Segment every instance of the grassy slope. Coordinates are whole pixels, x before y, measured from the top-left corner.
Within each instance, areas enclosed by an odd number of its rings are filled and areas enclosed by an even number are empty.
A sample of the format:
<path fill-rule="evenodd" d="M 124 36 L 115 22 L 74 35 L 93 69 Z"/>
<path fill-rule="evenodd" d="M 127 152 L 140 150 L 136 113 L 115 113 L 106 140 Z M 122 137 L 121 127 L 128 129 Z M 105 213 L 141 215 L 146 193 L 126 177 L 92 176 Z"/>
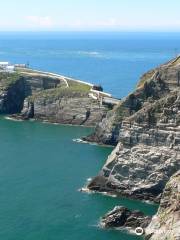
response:
<path fill-rule="evenodd" d="M 1 90 L 5 90 L 15 83 L 20 79 L 20 74 L 16 73 L 6 73 L 0 72 L 0 88 Z"/>
<path fill-rule="evenodd" d="M 50 89 L 41 91 L 36 93 L 29 97 L 29 100 L 33 101 L 38 98 L 50 99 L 54 98 L 69 97 L 83 97 L 88 96 L 88 95 L 90 88 L 88 85 L 77 83 L 73 83 L 68 87 L 70 88 L 64 87 L 58 87 L 54 89 Z"/>

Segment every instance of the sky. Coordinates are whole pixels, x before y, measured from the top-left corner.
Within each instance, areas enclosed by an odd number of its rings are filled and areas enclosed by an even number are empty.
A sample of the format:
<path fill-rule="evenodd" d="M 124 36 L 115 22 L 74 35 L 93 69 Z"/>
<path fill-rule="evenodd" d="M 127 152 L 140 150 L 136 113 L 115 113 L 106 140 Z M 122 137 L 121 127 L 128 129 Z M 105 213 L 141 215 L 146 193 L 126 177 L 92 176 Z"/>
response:
<path fill-rule="evenodd" d="M 31 0 L 27 1 L 23 0 L 1 0 L 0 7 L 0 31 L 180 31 L 180 16 L 179 12 L 180 6 L 180 0 Z"/>

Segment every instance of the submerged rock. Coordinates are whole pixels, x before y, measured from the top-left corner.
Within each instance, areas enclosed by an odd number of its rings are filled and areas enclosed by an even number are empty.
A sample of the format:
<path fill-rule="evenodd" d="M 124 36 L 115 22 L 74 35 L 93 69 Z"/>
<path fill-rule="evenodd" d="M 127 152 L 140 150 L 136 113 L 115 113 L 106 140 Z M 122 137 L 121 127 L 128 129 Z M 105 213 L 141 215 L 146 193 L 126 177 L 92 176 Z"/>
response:
<path fill-rule="evenodd" d="M 127 208 L 122 206 L 116 206 L 113 210 L 107 213 L 100 221 L 100 226 L 104 227 L 105 228 L 126 228 L 135 231 L 135 229 L 141 227 L 139 228 L 145 229 L 150 222 L 152 217 L 146 216 L 141 212 L 139 211 L 131 211 Z"/>

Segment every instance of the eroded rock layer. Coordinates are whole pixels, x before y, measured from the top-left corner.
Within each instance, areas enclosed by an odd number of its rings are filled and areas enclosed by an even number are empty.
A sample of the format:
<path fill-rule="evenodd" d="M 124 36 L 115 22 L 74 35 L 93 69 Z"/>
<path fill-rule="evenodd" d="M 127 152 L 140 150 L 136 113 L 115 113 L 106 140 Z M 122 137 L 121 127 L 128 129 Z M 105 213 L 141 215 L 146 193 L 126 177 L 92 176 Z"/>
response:
<path fill-rule="evenodd" d="M 180 240 L 180 171 L 177 172 L 177 173 L 172 176 L 170 180 L 167 184 L 163 193 L 161 200 L 160 206 L 157 214 L 153 217 L 151 222 L 149 225 L 146 229 L 145 234 L 146 232 L 146 239 L 153 240 Z"/>
<path fill-rule="evenodd" d="M 98 176 L 92 180 L 88 186 L 90 190 L 114 192 L 129 197 L 159 202 L 163 190 L 168 180 L 174 173 L 180 169 L 180 57 L 151 71 L 144 75 L 141 79 L 136 90 L 128 96 L 114 109 L 108 113 L 106 118 L 98 125 L 94 134 L 87 139 L 91 141 L 96 141 L 100 143 L 117 144 L 117 145 L 105 164 Z"/>
<path fill-rule="evenodd" d="M 108 109 L 105 105 L 101 105 L 98 101 L 89 98 L 87 94 L 77 93 L 70 95 L 69 96 L 65 94 L 61 95 L 58 93 L 54 95 L 51 90 L 51 92 L 47 94 L 49 95 L 39 94 L 33 98 L 28 98 L 25 100 L 23 109 L 20 116 L 25 119 L 33 118 L 35 119 L 47 121 L 54 123 L 69 124 L 77 125 L 94 126 L 102 120 L 106 115 Z"/>
<path fill-rule="evenodd" d="M 101 218 L 100 222 L 100 226 L 104 228 L 125 228 L 127 229 L 135 232 L 136 228 L 142 227 L 141 228 L 144 230 L 150 222 L 152 217 L 146 216 L 141 212 L 137 210 L 133 211 L 130 210 L 125 207 L 121 206 L 116 206 L 113 210 L 109 212 L 104 216 Z"/>
<path fill-rule="evenodd" d="M 99 99 L 95 97 L 90 97 L 91 85 L 78 81 L 53 74 L 40 72 L 29 69 L 18 69 L 15 73 L 0 72 L 0 114 L 13 114 L 12 117 L 27 120 L 33 118 L 54 123 L 67 124 L 91 126 L 96 126 L 106 115 L 109 110 L 114 106 L 104 103 Z"/>

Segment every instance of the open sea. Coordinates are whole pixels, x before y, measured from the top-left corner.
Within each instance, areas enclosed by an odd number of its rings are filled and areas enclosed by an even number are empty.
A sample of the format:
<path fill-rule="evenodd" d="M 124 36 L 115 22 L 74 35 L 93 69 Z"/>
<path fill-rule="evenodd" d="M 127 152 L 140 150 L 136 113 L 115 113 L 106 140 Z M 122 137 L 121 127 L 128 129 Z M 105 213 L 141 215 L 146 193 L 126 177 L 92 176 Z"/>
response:
<path fill-rule="evenodd" d="M 73 142 L 73 139 L 79 138 L 93 132 L 91 128 L 64 126 L 34 122 L 19 122 L 7 120 L 2 116 L 0 120 L 0 239 L 6 240 L 133 240 L 142 238 L 116 230 L 103 230 L 98 227 L 99 218 L 116 205 L 123 205 L 133 209 L 138 209 L 148 214 L 155 214 L 157 206 L 123 198 L 119 199 L 98 194 L 88 194 L 77 191 L 86 184 L 87 179 L 96 175 L 104 163 L 112 148 Z M 97 84 L 101 84 L 106 91 L 117 97 L 122 98 L 134 89 L 141 74 L 150 69 L 176 56 L 180 49 L 180 33 L 174 33 L 43 33 L 5 33 L 0 33 L 0 61 L 9 61 L 13 63 L 29 63 L 30 67 L 45 71 L 49 71 Z"/>

